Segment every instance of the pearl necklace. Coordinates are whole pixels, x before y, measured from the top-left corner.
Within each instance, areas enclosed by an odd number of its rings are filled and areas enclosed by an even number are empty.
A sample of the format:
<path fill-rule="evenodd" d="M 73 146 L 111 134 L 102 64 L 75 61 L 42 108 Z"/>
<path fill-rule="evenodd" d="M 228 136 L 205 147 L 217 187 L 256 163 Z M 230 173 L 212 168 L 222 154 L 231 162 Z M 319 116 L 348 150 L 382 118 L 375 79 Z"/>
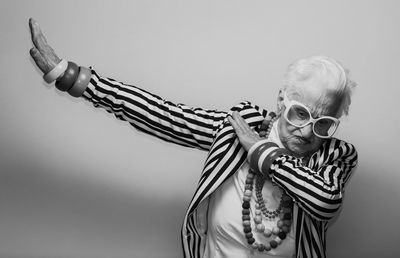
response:
<path fill-rule="evenodd" d="M 260 252 L 269 251 L 272 249 L 277 247 L 286 237 L 287 233 L 289 233 L 292 222 L 292 213 L 293 203 L 291 197 L 283 192 L 277 209 L 271 211 L 266 208 L 264 200 L 262 196 L 262 190 L 265 180 L 262 175 L 256 175 L 255 171 L 250 168 L 248 173 L 246 179 L 243 197 L 242 212 L 243 230 L 247 241 L 250 246 Z M 252 194 L 254 179 L 256 179 L 255 187 L 256 189 L 256 196 L 255 213 L 254 220 L 256 232 L 263 234 L 264 237 L 269 238 L 273 235 L 276 235 L 272 240 L 266 243 L 258 243 L 255 241 L 251 226 L 250 207 L 250 202 Z M 272 128 L 273 124 L 277 119 L 275 113 L 271 112 L 267 118 L 263 122 L 261 126 L 259 135 L 266 138 L 268 137 Z M 279 220 L 277 222 L 277 227 L 275 227 L 271 230 L 266 228 L 262 223 L 263 218 L 262 215 L 271 220 L 279 216 Z"/>

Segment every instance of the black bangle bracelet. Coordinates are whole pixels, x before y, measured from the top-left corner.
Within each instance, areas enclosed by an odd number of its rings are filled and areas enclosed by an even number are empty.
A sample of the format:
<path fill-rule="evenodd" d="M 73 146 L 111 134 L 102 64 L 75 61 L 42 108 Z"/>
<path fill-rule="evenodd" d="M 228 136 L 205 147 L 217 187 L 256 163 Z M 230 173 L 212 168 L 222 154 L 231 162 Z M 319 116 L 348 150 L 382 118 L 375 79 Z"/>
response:
<path fill-rule="evenodd" d="M 78 77 L 71 88 L 68 91 L 69 94 L 74 97 L 80 97 L 86 89 L 90 81 L 91 77 L 91 70 L 88 68 L 81 66 L 79 68 L 79 73 Z"/>
<path fill-rule="evenodd" d="M 67 91 L 71 88 L 78 77 L 79 72 L 79 68 L 76 63 L 72 62 L 68 62 L 68 66 L 62 77 L 58 80 L 57 80 L 55 85 L 57 89 L 61 90 L 62 91 Z"/>

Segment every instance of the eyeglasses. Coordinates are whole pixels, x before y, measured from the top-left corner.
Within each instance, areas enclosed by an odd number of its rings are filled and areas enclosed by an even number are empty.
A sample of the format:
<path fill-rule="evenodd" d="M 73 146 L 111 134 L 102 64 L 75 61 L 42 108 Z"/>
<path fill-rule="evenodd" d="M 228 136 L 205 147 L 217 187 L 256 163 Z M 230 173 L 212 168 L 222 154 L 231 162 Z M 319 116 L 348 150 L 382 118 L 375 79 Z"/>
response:
<path fill-rule="evenodd" d="M 285 110 L 283 115 L 287 122 L 292 125 L 298 128 L 304 127 L 311 123 L 312 123 L 312 127 L 313 133 L 317 136 L 321 138 L 329 138 L 333 136 L 336 131 L 338 127 L 340 122 L 337 118 L 329 116 L 322 116 L 318 118 L 313 118 L 309 109 L 303 104 L 299 102 L 293 100 L 289 100 L 285 91 L 284 93 L 284 100 Z"/>

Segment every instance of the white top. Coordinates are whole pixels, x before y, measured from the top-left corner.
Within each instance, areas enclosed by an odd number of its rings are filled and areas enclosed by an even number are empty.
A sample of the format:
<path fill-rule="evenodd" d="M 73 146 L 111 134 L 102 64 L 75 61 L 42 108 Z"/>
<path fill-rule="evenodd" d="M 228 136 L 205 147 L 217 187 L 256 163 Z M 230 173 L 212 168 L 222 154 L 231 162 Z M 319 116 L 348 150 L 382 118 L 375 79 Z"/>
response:
<path fill-rule="evenodd" d="M 210 196 L 208 213 L 207 240 L 203 258 L 220 258 L 224 257 L 235 258 L 242 258 L 246 257 L 250 258 L 281 257 L 295 257 L 295 245 L 293 223 L 290 231 L 278 247 L 268 252 L 261 252 L 254 250 L 248 245 L 247 240 L 243 232 L 242 217 L 242 205 L 243 191 L 249 166 L 246 161 L 243 166 L 231 177 L 225 182 Z M 282 191 L 279 187 L 275 186 L 269 181 L 265 181 L 262 193 L 268 209 L 272 210 L 278 207 Z M 251 220 L 254 237 L 257 243 L 266 243 L 274 239 L 275 235 L 267 238 L 255 230 L 254 216 L 256 197 L 254 187 L 252 198 L 250 202 Z M 275 122 L 268 138 L 282 148 L 277 129 L 277 122 Z M 265 227 L 271 229 L 277 226 L 278 217 L 272 220 L 267 219 L 263 216 L 263 223 Z"/>

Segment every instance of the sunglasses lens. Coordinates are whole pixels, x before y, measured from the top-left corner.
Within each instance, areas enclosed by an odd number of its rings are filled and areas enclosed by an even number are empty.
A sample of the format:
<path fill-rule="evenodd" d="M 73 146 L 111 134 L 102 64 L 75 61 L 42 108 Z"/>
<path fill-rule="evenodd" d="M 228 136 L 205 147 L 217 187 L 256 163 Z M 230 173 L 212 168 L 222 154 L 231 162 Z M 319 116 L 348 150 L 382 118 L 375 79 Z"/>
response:
<path fill-rule="evenodd" d="M 311 117 L 309 111 L 302 106 L 294 104 L 289 109 L 287 115 L 287 119 L 293 124 L 298 126 L 302 126 L 309 122 Z"/>
<path fill-rule="evenodd" d="M 316 134 L 323 137 L 327 137 L 332 136 L 335 131 L 337 127 L 337 124 L 335 120 L 328 118 L 320 118 L 322 119 L 318 119 L 314 124 L 314 130 Z"/>
<path fill-rule="evenodd" d="M 310 112 L 304 106 L 296 104 L 292 104 L 289 108 L 287 112 L 286 119 L 292 124 L 299 127 L 305 126 L 307 124 L 312 120 Z M 334 119 L 327 117 L 323 117 L 316 120 L 313 124 L 313 129 L 315 134 L 320 137 L 331 137 L 337 129 L 338 123 Z"/>

